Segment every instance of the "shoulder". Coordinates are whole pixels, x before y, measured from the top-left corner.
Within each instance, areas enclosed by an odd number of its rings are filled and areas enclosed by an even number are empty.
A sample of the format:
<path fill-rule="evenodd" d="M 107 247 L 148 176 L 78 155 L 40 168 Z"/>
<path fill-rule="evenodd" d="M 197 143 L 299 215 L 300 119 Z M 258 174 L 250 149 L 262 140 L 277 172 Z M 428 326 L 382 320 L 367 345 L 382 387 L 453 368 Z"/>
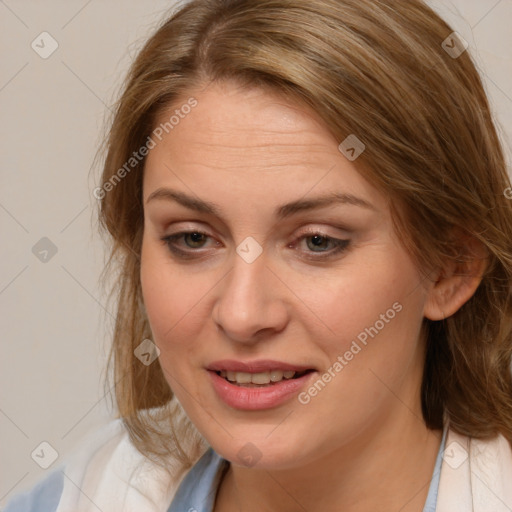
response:
<path fill-rule="evenodd" d="M 69 456 L 54 470 L 27 492 L 16 496 L 7 505 L 5 512 L 85 512 L 101 510 L 105 511 L 116 510 L 147 512 L 166 510 L 179 483 L 166 471 L 152 462 L 137 450 L 130 440 L 127 432 L 120 419 L 115 419 L 95 431 L 83 440 Z"/>
<path fill-rule="evenodd" d="M 63 475 L 58 471 L 54 471 L 47 476 L 29 491 L 16 496 L 8 504 L 4 512 L 55 512 L 61 497 L 63 486 Z"/>
<path fill-rule="evenodd" d="M 489 439 L 478 439 L 462 435 L 449 429 L 444 452 L 440 478 L 439 493 L 439 510 L 482 511 L 508 511 L 512 509 L 512 447 L 506 438 L 501 434 Z"/>
<path fill-rule="evenodd" d="M 4 512 L 52 512 L 57 511 L 65 490 L 69 484 L 66 481 L 68 471 L 75 474 L 79 472 L 85 473 L 92 460 L 99 453 L 110 443 L 120 441 L 123 432 L 121 420 L 112 420 L 89 435 L 54 469 L 46 475 L 28 491 L 16 495 L 8 504 Z"/>

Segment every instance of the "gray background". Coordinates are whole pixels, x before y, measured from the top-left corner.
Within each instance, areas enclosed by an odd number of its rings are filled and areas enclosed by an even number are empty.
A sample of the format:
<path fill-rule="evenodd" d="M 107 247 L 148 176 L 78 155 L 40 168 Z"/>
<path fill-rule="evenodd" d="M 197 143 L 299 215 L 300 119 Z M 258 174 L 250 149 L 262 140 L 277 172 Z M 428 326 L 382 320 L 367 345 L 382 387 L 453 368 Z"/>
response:
<path fill-rule="evenodd" d="M 128 65 L 156 23 L 174 6 L 172 1 L 97 0 L 81 1 L 0 0 L 0 33 L 2 53 L 0 63 L 1 160 L 0 209 L 1 242 L 0 289 L 1 332 L 0 407 L 0 506 L 15 493 L 27 488 L 50 471 L 85 435 L 107 421 L 112 410 L 102 383 L 112 319 L 98 278 L 104 261 L 103 245 L 96 231 L 94 188 L 98 184 L 99 168 L 91 166 L 112 104 Z M 512 108 L 512 0 L 438 0 L 430 2 L 468 42 L 482 74 L 511 162 Z M 45 440 L 59 455 L 51 468 L 43 470 L 30 455 Z M 44 60 L 30 45 L 45 30 L 59 43 L 56 51 Z M 47 459 L 53 453 L 43 446 Z M 51 40 L 45 39 L 46 51 Z"/>

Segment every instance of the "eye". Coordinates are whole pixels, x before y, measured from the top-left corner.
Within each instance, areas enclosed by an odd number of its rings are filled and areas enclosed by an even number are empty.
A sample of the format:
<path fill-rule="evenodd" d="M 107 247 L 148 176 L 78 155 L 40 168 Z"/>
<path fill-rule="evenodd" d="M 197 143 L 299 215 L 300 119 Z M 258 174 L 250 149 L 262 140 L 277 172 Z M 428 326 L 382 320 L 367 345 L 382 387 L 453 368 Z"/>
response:
<path fill-rule="evenodd" d="M 205 233 L 197 231 L 192 232 L 185 232 L 169 237 L 173 240 L 179 239 L 179 238 L 183 237 L 184 241 L 185 241 L 187 246 L 193 248 L 201 248 L 204 243 L 205 238 L 209 236 Z M 186 243 L 188 239 L 192 244 Z"/>
<path fill-rule="evenodd" d="M 194 257 L 192 253 L 195 252 L 193 249 L 202 249 L 206 239 L 210 238 L 208 234 L 198 230 L 182 232 L 180 232 L 161 238 L 161 240 L 168 248 L 175 255 L 182 258 L 190 258 Z M 177 243 L 182 238 L 185 243 L 185 250 L 180 249 Z M 191 248 L 192 251 L 186 250 Z"/>
<path fill-rule="evenodd" d="M 332 237 L 318 231 L 311 231 L 299 237 L 294 244 L 288 246 L 294 249 L 296 243 L 306 240 L 307 253 L 306 258 L 314 259 L 318 260 L 331 257 L 346 250 L 350 244 L 350 240 L 340 239 Z M 194 249 L 203 249 L 207 241 L 211 237 L 206 233 L 198 230 L 181 232 L 163 237 L 161 240 L 173 254 L 182 259 L 198 257 L 193 253 L 198 252 Z M 185 247 L 181 246 L 177 242 L 181 240 L 185 243 Z"/>
<path fill-rule="evenodd" d="M 350 244 L 350 240 L 334 238 L 317 231 L 311 231 L 298 238 L 298 242 L 306 241 L 307 253 L 306 257 L 313 259 L 318 259 L 331 257 L 346 250 Z"/>

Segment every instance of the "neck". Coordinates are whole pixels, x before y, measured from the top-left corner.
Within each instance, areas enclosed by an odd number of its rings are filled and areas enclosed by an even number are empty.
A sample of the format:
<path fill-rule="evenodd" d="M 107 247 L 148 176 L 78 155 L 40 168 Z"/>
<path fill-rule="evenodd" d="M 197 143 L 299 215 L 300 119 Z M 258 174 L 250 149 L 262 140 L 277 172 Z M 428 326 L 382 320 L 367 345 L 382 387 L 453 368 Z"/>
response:
<path fill-rule="evenodd" d="M 300 510 L 325 512 L 339 510 L 342 503 L 344 512 L 366 512 L 370 510 L 399 510 L 403 512 L 422 512 L 426 500 L 443 432 L 429 430 L 418 416 L 402 405 L 402 415 L 391 414 L 387 423 L 375 425 L 373 432 L 367 431 L 346 445 L 313 461 L 306 466 L 283 470 L 258 470 L 231 465 L 220 485 L 215 505 L 214 512 L 232 512 L 242 510 L 246 512 L 266 511 L 293 512 Z"/>

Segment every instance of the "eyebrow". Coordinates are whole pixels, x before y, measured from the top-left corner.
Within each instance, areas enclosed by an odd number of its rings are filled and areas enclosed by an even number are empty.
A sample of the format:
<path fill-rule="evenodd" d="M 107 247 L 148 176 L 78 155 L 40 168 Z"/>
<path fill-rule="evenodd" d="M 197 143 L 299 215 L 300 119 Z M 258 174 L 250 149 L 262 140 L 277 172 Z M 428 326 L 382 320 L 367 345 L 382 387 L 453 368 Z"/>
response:
<path fill-rule="evenodd" d="M 370 210 L 377 211 L 375 207 L 365 200 L 351 194 L 334 192 L 330 194 L 310 199 L 300 199 L 283 205 L 275 209 L 275 216 L 279 219 L 284 219 L 293 215 L 299 212 L 309 211 L 336 204 L 342 204 L 356 206 Z M 159 188 L 151 193 L 146 201 L 146 204 L 156 199 L 163 200 L 174 201 L 189 209 L 202 213 L 209 214 L 222 218 L 221 210 L 216 204 L 199 199 L 188 195 L 182 192 L 168 188 Z"/>

